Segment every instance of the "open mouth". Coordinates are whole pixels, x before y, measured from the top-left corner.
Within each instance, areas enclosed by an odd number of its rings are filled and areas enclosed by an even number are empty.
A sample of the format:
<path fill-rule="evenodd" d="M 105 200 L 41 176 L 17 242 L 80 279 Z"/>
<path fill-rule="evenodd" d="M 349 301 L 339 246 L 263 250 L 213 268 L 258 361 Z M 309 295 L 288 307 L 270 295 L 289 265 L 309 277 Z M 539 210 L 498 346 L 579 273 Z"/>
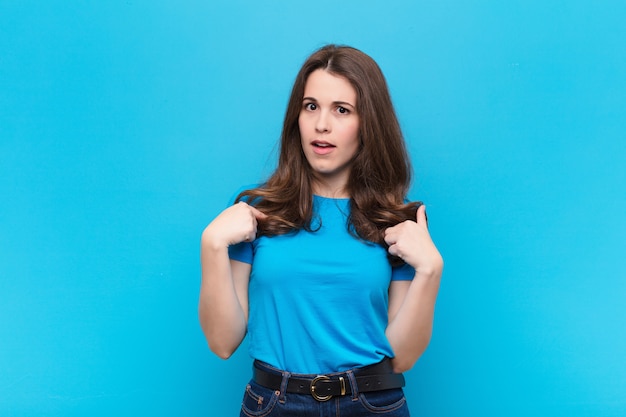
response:
<path fill-rule="evenodd" d="M 335 146 L 327 142 L 321 141 L 313 141 L 312 144 L 314 147 L 322 149 L 330 148 L 334 148 Z"/>

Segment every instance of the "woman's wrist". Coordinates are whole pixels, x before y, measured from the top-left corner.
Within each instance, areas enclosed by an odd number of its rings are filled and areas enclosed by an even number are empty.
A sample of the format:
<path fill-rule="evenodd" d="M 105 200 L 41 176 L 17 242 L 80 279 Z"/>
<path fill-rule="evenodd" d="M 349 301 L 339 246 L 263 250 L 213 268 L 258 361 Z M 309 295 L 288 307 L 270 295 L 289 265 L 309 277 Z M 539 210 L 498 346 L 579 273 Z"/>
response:
<path fill-rule="evenodd" d="M 415 279 L 423 279 L 430 280 L 437 279 L 437 280 L 441 277 L 443 269 L 443 260 L 444 259 L 440 258 L 431 264 L 427 265 L 421 265 L 415 268 Z"/>
<path fill-rule="evenodd" d="M 218 252 L 227 249 L 229 245 L 225 240 L 221 239 L 217 236 L 207 227 L 203 233 L 201 239 L 202 250 L 209 250 L 214 252 Z"/>

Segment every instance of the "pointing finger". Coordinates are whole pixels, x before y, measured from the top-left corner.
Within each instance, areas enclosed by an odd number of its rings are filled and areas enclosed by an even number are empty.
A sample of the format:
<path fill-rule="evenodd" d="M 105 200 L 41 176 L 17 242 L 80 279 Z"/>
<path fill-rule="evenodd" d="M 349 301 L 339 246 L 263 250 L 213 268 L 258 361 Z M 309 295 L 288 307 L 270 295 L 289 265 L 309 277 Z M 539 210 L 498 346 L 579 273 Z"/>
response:
<path fill-rule="evenodd" d="M 268 216 L 264 213 L 254 207 L 250 206 L 252 213 L 257 220 L 262 220 L 267 218 Z"/>
<path fill-rule="evenodd" d="M 389 245 L 395 244 L 397 240 L 396 226 L 392 227 L 390 227 L 386 229 L 385 230 L 384 235 L 383 237 L 385 242 Z"/>

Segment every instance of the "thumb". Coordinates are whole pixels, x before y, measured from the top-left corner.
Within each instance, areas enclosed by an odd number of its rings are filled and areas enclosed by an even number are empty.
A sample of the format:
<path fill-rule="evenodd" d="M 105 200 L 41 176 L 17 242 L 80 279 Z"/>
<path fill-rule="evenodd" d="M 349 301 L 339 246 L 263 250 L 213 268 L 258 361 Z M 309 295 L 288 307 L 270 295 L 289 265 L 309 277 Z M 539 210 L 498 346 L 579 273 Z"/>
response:
<path fill-rule="evenodd" d="M 427 225 L 427 221 L 426 208 L 424 204 L 423 204 L 418 207 L 416 214 L 416 222 L 419 224 L 423 224 Z"/>

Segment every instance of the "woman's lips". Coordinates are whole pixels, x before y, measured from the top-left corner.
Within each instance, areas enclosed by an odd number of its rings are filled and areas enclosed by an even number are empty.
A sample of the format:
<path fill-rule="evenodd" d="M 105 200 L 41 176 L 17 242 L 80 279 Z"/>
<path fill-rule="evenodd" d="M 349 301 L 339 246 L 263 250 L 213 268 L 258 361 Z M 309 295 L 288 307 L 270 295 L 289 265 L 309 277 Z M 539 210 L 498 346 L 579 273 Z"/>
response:
<path fill-rule="evenodd" d="M 325 155 L 331 152 L 335 147 L 335 146 L 327 142 L 323 141 L 314 141 L 311 143 L 313 148 L 314 153 L 318 154 L 319 155 Z"/>

